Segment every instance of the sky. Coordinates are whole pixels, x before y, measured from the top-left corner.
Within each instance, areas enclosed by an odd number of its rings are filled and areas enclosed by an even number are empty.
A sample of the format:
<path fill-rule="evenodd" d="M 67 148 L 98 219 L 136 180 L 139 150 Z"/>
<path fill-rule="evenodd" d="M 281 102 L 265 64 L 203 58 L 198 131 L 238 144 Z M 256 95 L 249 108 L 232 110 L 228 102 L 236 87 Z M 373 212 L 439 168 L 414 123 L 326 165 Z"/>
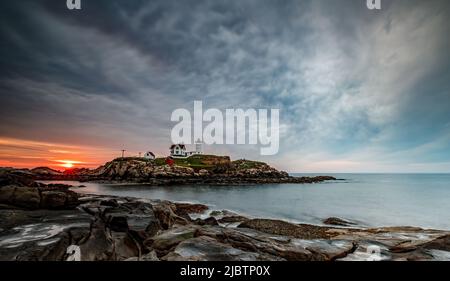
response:
<path fill-rule="evenodd" d="M 365 0 L 227 0 L 205 1 L 199 0 L 169 1 L 112 0 L 82 1 L 82 10 L 67 10 L 65 0 L 11 1 L 0 2 L 0 166 L 28 167 L 49 166 L 54 168 L 81 167 L 94 168 L 120 155 L 123 148 L 129 157 L 149 150 L 162 157 L 168 154 L 171 130 L 175 124 L 170 121 L 171 113 L 178 108 L 192 109 L 195 100 L 202 100 L 204 108 L 275 108 L 280 110 L 280 151 L 274 156 L 261 156 L 257 145 L 212 145 L 204 148 L 205 153 L 265 161 L 275 167 L 291 172 L 350 172 L 437 173 L 450 172 L 450 14 L 450 2 L 446 0 L 382 0 L 382 10 L 368 10 Z"/>

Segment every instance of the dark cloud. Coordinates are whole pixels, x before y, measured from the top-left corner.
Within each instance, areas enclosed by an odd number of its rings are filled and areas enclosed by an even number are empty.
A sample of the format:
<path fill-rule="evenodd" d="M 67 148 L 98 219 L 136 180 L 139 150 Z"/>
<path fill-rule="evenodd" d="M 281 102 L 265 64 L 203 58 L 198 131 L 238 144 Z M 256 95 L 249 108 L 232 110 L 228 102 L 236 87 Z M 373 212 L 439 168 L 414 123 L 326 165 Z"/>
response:
<path fill-rule="evenodd" d="M 178 107 L 192 107 L 193 100 L 200 99 L 209 107 L 227 108 L 232 107 L 281 108 L 283 134 L 280 155 L 271 160 L 284 168 L 303 169 L 306 162 L 339 159 L 367 163 L 376 169 L 379 162 L 387 162 L 400 166 L 405 162 L 437 161 L 450 163 L 450 155 L 441 152 L 450 147 L 442 143 L 448 136 L 450 96 L 449 92 L 449 31 L 450 5 L 448 1 L 383 1 L 383 11 L 369 11 L 362 0 L 340 1 L 222 1 L 122 1 L 118 0 L 82 1 L 82 11 L 68 11 L 63 0 L 2 1 L 0 5 L 0 88 L 1 118 L 0 135 L 27 139 L 101 145 L 114 148 L 124 145 L 138 150 L 152 145 L 163 153 L 171 132 L 170 113 Z M 214 147 L 220 152 L 251 158 L 257 157 L 251 147 Z M 390 155 L 403 152 L 402 156 L 391 160 Z M 304 159 L 292 159 L 292 155 L 303 155 Z"/>

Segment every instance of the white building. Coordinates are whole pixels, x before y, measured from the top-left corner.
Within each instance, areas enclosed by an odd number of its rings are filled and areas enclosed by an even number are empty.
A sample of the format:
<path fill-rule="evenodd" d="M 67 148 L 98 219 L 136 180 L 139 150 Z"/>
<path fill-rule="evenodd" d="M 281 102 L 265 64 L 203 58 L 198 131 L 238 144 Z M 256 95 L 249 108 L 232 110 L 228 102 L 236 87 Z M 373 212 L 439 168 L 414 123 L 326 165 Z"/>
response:
<path fill-rule="evenodd" d="M 150 152 L 146 152 L 144 155 L 145 160 L 146 159 L 153 160 L 156 158 L 155 154 L 149 151 Z"/>
<path fill-rule="evenodd" d="M 202 142 L 199 140 L 197 140 L 195 144 L 196 150 L 194 151 L 186 151 L 186 145 L 182 144 L 177 144 L 171 145 L 170 150 L 170 156 L 174 157 L 175 158 L 185 158 L 194 155 L 198 155 L 203 153 L 202 150 Z"/>
<path fill-rule="evenodd" d="M 186 146 L 183 144 L 173 144 L 175 145 L 171 145 L 170 150 L 170 155 L 173 157 L 186 157 L 187 155 L 186 150 Z"/>

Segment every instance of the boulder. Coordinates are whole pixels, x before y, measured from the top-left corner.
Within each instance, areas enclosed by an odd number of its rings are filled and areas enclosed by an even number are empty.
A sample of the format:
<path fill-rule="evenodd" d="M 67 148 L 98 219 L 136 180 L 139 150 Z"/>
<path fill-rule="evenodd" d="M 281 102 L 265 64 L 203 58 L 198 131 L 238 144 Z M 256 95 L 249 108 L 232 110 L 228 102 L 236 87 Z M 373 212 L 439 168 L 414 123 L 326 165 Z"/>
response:
<path fill-rule="evenodd" d="M 144 255 L 139 259 L 142 261 L 159 261 L 159 257 L 158 259 L 156 252 L 154 251 L 152 251 Z"/>
<path fill-rule="evenodd" d="M 211 225 L 209 226 L 219 225 L 217 220 L 215 220 L 217 219 L 213 217 L 209 217 L 205 219 L 201 219 L 199 218 L 197 219 L 193 222 L 199 225 Z"/>
<path fill-rule="evenodd" d="M 163 260 L 172 261 L 258 261 L 281 260 L 282 259 L 267 255 L 253 252 L 249 252 L 234 248 L 229 245 L 221 243 L 211 237 L 201 236 L 195 238 L 189 239 L 180 243 L 172 252 L 162 258 Z"/>
<path fill-rule="evenodd" d="M 67 249 L 68 245 L 75 244 L 89 234 L 90 216 L 79 210 L 51 210 L 53 211 L 39 209 L 30 211 L 31 210 L 2 210 L 0 213 L 0 228 L 4 229 L 0 234 L 0 260 L 32 260 L 55 261 L 63 260 Z"/>
<path fill-rule="evenodd" d="M 201 204 L 181 203 L 173 203 L 175 210 L 176 213 L 181 212 L 189 214 L 199 214 L 204 213 L 207 209 L 208 211 L 208 206 Z"/>
<path fill-rule="evenodd" d="M 100 203 L 101 206 L 118 207 L 119 207 L 119 204 L 116 199 L 109 199 L 105 200 L 102 200 Z"/>
<path fill-rule="evenodd" d="M 198 175 L 201 176 L 209 176 L 210 174 L 210 172 L 208 170 L 202 169 L 200 171 L 199 169 Z"/>
<path fill-rule="evenodd" d="M 311 225 L 293 224 L 288 222 L 276 220 L 264 219 L 250 219 L 242 223 L 237 227 L 244 228 L 248 228 L 271 234 L 287 236 L 303 239 L 327 239 L 333 237 L 328 231 L 330 228 Z"/>
<path fill-rule="evenodd" d="M 193 238 L 195 233 L 198 228 L 192 225 L 187 226 L 183 226 L 166 231 L 154 237 L 148 239 L 143 243 L 147 248 L 155 250 L 158 256 L 162 256 L 166 254 L 170 251 L 177 245 L 181 242 L 188 239 Z"/>
<path fill-rule="evenodd" d="M 35 183 L 33 179 L 33 175 L 30 171 L 26 170 L 21 170 L 10 168 L 0 168 L 0 187 L 7 186 L 7 185 L 22 186 L 35 186 Z"/>
<path fill-rule="evenodd" d="M 44 241 L 40 243 L 35 244 L 27 243 L 29 244 L 27 248 L 19 252 L 15 257 L 16 261 L 63 261 L 66 254 L 66 250 L 70 243 L 70 235 L 66 232 L 61 232 L 48 241 Z"/>
<path fill-rule="evenodd" d="M 356 224 L 349 221 L 334 217 L 330 217 L 332 218 L 328 218 L 323 221 L 324 224 L 338 226 L 352 226 Z"/>
<path fill-rule="evenodd" d="M 111 232 L 112 238 L 114 242 L 114 260 L 125 260 L 131 257 L 139 256 L 141 252 L 141 248 L 139 244 L 139 243 L 134 242 L 136 241 L 126 233 Z"/>
<path fill-rule="evenodd" d="M 160 224 L 163 229 L 167 229 L 171 228 L 174 224 L 178 224 L 185 225 L 189 223 L 187 219 L 182 217 L 181 217 L 175 213 L 171 207 L 170 203 L 166 202 L 161 203 L 153 205 L 153 211 Z"/>
<path fill-rule="evenodd" d="M 79 205 L 78 196 L 75 192 L 68 190 L 66 191 L 45 191 L 41 192 L 41 197 L 40 208 L 49 209 L 67 209 L 74 208 Z"/>
<path fill-rule="evenodd" d="M 65 206 L 67 197 L 65 193 L 61 192 L 49 191 L 42 193 L 42 199 L 41 204 L 40 204 L 42 208 L 55 209 L 61 208 Z"/>
<path fill-rule="evenodd" d="M 249 219 L 243 216 L 235 215 L 237 216 L 225 216 L 219 219 L 218 222 L 220 223 L 227 224 L 234 223 L 243 222 Z"/>
<path fill-rule="evenodd" d="M 9 186 L 4 186 L 0 188 L 0 203 L 7 204 L 12 204 L 13 202 L 14 197 L 14 193 L 16 189 L 17 186 L 13 185 L 7 185 Z"/>
<path fill-rule="evenodd" d="M 3 183 L 7 182 L 16 184 L 12 185 L 5 185 L 0 187 L 0 204 L 4 204 L 16 207 L 33 210 L 41 208 L 44 209 L 66 209 L 75 208 L 79 203 L 77 193 L 70 190 L 68 185 L 54 184 L 47 185 L 33 182 L 28 182 L 28 176 L 19 175 L 12 173 L 5 173 L 3 170 Z"/>
<path fill-rule="evenodd" d="M 112 236 L 110 230 L 106 226 L 103 220 L 99 218 L 95 218 L 92 222 L 90 227 L 90 231 L 89 235 L 83 243 L 79 245 L 81 254 L 81 261 L 103 261 L 114 260 L 116 259 L 115 252 L 115 242 Z"/>
<path fill-rule="evenodd" d="M 430 241 L 425 241 L 421 240 L 417 241 L 405 241 L 405 243 L 401 243 L 389 249 L 390 252 L 393 253 L 393 259 L 399 260 L 416 261 L 432 260 L 443 261 L 450 259 L 450 235 L 444 235 L 444 236 L 433 239 Z"/>
<path fill-rule="evenodd" d="M 40 203 L 41 199 L 38 188 L 32 187 L 16 187 L 14 191 L 14 194 L 12 198 L 10 198 L 10 204 L 20 207 L 30 209 L 37 209 L 40 207 Z M 3 187 L 0 191 L 0 194 L 3 190 Z"/>
<path fill-rule="evenodd" d="M 445 235 L 445 236 L 438 238 L 432 241 L 427 243 L 422 246 L 423 249 L 432 250 L 437 250 L 450 252 L 450 235 Z"/>
<path fill-rule="evenodd" d="M 103 211 L 102 216 L 110 229 L 117 232 L 128 232 L 135 239 L 141 242 L 155 234 L 162 229 L 159 221 L 156 217 L 150 204 L 146 204 L 141 202 L 128 202 L 120 204 L 116 201 L 119 207 L 113 207 L 109 206 Z M 105 201 L 99 202 L 102 207 Z M 111 200 L 106 201 L 111 203 Z"/>
<path fill-rule="evenodd" d="M 128 227 L 130 232 L 136 234 L 141 240 L 145 240 L 145 239 L 154 235 L 158 233 L 161 228 L 158 220 L 152 215 L 129 215 L 127 218 Z"/>
<path fill-rule="evenodd" d="M 127 232 L 128 230 L 128 225 L 127 216 L 122 214 L 111 214 L 106 219 L 108 227 L 113 231 L 118 232 Z"/>

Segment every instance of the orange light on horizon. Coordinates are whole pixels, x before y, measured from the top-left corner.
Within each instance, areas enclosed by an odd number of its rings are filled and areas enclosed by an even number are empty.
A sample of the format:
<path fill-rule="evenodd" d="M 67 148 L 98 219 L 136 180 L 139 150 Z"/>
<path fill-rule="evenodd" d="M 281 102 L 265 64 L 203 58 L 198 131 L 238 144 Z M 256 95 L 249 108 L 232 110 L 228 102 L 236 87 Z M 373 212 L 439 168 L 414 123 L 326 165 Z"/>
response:
<path fill-rule="evenodd" d="M 83 162 L 70 160 L 57 160 L 56 162 L 62 163 L 58 166 L 69 169 L 73 168 L 76 164 L 83 164 Z"/>
<path fill-rule="evenodd" d="M 73 164 L 71 163 L 67 163 L 65 164 L 61 164 L 62 167 L 68 168 L 72 168 L 73 166 Z"/>
<path fill-rule="evenodd" d="M 6 137 L 0 135 L 0 167 L 8 167 L 32 169 L 38 167 L 48 167 L 57 170 L 64 170 L 76 168 L 90 168 L 94 169 L 103 164 L 118 156 L 118 150 L 113 149 L 101 146 L 89 146 L 72 144 L 60 143 Z"/>

